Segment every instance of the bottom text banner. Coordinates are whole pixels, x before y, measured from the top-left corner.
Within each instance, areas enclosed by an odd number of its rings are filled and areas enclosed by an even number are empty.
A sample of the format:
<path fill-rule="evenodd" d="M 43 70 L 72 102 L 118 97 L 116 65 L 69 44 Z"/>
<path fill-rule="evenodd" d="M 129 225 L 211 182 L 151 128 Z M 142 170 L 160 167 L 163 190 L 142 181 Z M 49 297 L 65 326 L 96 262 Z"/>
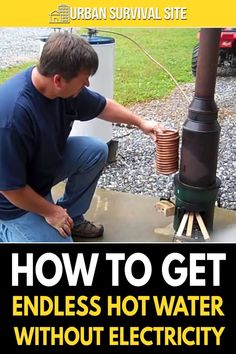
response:
<path fill-rule="evenodd" d="M 236 330 L 236 307 L 234 294 L 236 261 L 236 244 L 198 243 L 181 244 L 161 243 L 75 243 L 71 244 L 0 244 L 1 273 L 0 286 L 0 344 L 13 353 L 95 353 L 143 353 L 228 353 L 233 349 Z"/>

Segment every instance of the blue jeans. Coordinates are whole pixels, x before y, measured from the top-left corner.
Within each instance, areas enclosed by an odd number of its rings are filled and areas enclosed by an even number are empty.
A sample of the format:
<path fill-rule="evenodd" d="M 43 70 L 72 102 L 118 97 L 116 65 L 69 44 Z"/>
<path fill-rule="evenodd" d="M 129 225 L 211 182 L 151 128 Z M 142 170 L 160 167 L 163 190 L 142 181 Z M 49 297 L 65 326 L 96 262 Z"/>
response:
<path fill-rule="evenodd" d="M 98 139 L 89 137 L 82 136 L 80 137 L 69 137 L 66 146 L 62 163 L 55 179 L 54 186 L 61 181 L 67 180 L 64 194 L 56 203 L 62 207 L 67 209 L 68 214 L 73 218 L 75 226 L 83 221 L 83 215 L 88 209 L 95 191 L 98 180 L 107 160 L 108 150 L 107 144 Z M 72 237 L 63 238 L 58 231 L 48 224 L 42 216 L 29 212 L 20 217 L 10 220 L 0 220 L 0 242 L 72 242 Z M 53 203 L 52 197 L 51 193 L 45 198 Z"/>

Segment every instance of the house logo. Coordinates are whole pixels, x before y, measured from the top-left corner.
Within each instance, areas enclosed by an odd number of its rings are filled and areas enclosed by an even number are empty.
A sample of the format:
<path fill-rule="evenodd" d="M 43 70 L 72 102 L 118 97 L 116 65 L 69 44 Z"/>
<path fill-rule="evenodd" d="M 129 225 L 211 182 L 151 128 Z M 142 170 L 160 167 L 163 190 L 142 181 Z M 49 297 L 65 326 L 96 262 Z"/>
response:
<path fill-rule="evenodd" d="M 66 24 L 70 23 L 70 6 L 61 4 L 63 5 L 59 5 L 57 10 L 55 10 L 50 13 L 49 14 L 49 23 L 56 24 Z"/>

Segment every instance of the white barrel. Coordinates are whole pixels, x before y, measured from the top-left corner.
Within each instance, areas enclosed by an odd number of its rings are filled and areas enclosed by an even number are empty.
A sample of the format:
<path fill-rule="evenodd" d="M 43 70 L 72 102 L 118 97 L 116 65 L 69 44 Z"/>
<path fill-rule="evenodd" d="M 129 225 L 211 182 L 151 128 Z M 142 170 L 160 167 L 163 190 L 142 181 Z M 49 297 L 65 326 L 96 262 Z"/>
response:
<path fill-rule="evenodd" d="M 83 36 L 92 46 L 97 53 L 99 61 L 98 69 L 95 75 L 90 78 L 90 89 L 99 93 L 103 95 L 108 98 L 113 98 L 114 88 L 114 55 L 115 41 L 113 38 L 107 37 L 93 36 L 91 37 Z M 71 131 L 70 136 L 78 136 L 78 135 L 98 137 L 107 143 L 112 140 L 112 123 L 110 122 L 104 121 L 98 118 L 93 119 L 85 122 L 75 121 Z"/>
<path fill-rule="evenodd" d="M 114 90 L 114 65 L 115 45 L 115 41 L 112 37 L 88 36 L 81 36 L 89 42 L 97 53 L 99 61 L 98 69 L 95 75 L 90 78 L 90 89 L 99 93 L 108 98 L 113 98 Z M 101 139 L 107 143 L 112 140 L 112 123 L 110 122 L 104 121 L 98 118 L 95 118 L 91 120 L 84 122 L 78 121 L 74 121 L 70 136 L 93 136 L 97 137 Z M 39 38 L 40 42 L 40 46 L 39 55 L 42 53 L 43 47 L 47 40 L 49 36 L 43 36 Z"/>

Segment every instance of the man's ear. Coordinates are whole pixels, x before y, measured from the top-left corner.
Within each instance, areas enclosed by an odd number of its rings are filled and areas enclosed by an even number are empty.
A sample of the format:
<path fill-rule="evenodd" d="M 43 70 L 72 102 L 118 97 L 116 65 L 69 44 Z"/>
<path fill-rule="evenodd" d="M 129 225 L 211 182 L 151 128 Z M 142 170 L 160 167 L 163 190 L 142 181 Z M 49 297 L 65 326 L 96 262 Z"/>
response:
<path fill-rule="evenodd" d="M 64 80 L 62 76 L 58 74 L 55 74 L 53 77 L 53 82 L 56 88 L 60 88 L 58 89 L 62 88 L 63 82 Z"/>

